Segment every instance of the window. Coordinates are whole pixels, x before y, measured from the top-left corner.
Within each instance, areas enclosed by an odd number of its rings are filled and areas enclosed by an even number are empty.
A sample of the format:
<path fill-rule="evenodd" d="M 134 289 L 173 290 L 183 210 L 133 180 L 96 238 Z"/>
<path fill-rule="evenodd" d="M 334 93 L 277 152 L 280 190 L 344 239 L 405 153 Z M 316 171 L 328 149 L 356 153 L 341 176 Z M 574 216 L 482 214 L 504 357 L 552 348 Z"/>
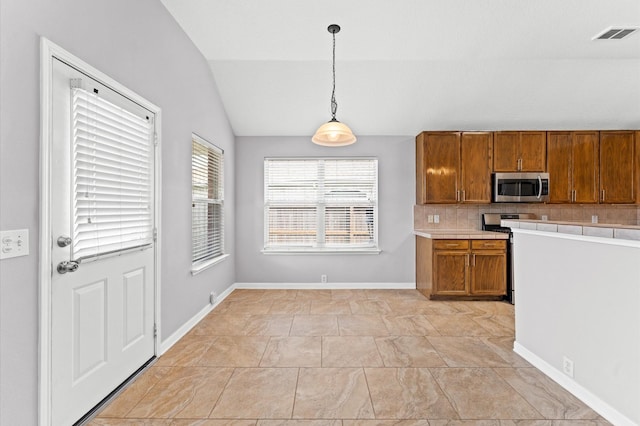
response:
<path fill-rule="evenodd" d="M 153 242 L 153 142 L 154 126 L 150 113 L 117 94 L 110 95 L 107 89 L 89 91 L 83 88 L 84 82 L 80 79 L 71 79 L 72 108 L 73 170 L 73 258 L 85 262 L 126 250 L 150 247 Z"/>
<path fill-rule="evenodd" d="M 223 174 L 223 151 L 193 133 L 192 138 L 192 258 L 193 272 L 197 272 L 215 263 L 224 257 L 224 197 Z"/>
<path fill-rule="evenodd" d="M 265 252 L 319 251 L 334 252 L 379 252 L 377 242 L 377 159 L 365 158 L 269 158 L 264 161 L 265 185 L 265 227 L 264 246 Z"/>

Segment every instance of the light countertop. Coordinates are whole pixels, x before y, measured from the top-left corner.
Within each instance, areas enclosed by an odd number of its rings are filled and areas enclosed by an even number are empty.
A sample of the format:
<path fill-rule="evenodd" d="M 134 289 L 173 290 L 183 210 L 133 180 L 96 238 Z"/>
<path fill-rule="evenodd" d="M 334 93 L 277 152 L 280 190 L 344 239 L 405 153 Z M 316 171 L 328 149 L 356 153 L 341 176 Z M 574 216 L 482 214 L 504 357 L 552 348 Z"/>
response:
<path fill-rule="evenodd" d="M 469 229 L 414 229 L 414 235 L 431 239 L 503 239 L 508 239 L 508 234 L 503 233 Z"/>
<path fill-rule="evenodd" d="M 535 230 L 538 231 L 560 233 L 593 237 L 612 238 L 640 241 L 640 226 L 632 225 L 580 222 L 558 221 L 526 220 L 502 220 L 502 225 L 513 229 Z"/>

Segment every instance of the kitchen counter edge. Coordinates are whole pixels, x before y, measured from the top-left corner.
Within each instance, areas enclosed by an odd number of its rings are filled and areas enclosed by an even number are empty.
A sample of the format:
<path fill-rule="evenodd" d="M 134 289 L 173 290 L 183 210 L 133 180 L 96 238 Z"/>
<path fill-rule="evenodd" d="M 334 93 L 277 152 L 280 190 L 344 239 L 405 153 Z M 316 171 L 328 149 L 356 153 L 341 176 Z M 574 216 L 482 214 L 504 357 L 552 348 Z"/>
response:
<path fill-rule="evenodd" d="M 519 229 L 533 231 L 538 231 L 581 236 L 640 241 L 640 226 L 615 224 L 555 221 L 525 220 L 502 220 L 502 225 L 511 228 L 512 230 Z"/>
<path fill-rule="evenodd" d="M 508 234 L 497 232 L 483 231 L 479 230 L 461 229 L 440 230 L 432 229 L 414 229 L 414 235 L 425 238 L 432 239 L 460 239 L 464 240 L 475 239 L 485 239 L 492 240 L 501 239 L 505 240 L 509 238 Z"/>

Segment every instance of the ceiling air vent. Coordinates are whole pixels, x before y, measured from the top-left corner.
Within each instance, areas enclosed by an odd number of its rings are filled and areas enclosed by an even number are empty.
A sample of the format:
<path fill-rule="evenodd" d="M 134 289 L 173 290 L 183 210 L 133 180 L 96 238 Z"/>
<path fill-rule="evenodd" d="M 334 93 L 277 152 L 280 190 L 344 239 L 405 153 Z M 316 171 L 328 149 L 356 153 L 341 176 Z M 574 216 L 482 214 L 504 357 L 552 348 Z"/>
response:
<path fill-rule="evenodd" d="M 615 27 L 610 27 L 601 33 L 595 36 L 592 40 L 619 40 L 624 38 L 628 38 L 631 35 L 638 31 L 638 27 L 625 28 Z"/>

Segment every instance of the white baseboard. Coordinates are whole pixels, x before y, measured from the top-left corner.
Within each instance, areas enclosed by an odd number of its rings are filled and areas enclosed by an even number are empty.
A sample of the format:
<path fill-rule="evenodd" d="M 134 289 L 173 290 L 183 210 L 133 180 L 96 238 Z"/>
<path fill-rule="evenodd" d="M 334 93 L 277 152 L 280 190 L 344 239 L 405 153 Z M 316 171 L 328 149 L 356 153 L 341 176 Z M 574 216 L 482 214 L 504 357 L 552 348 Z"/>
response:
<path fill-rule="evenodd" d="M 230 294 L 235 288 L 235 284 L 230 286 L 223 292 L 219 295 L 214 304 L 208 304 L 200 311 L 185 323 L 177 330 L 160 343 L 158 356 L 162 355 L 182 338 L 196 325 L 205 317 Z"/>
<path fill-rule="evenodd" d="M 613 407 L 573 380 L 532 352 L 527 349 L 516 341 L 514 344 L 514 351 L 546 375 L 583 402 L 611 423 L 620 426 L 637 426 L 639 425 L 618 411 Z"/>
<path fill-rule="evenodd" d="M 416 284 L 412 282 L 404 283 L 381 283 L 377 282 L 373 283 L 359 282 L 348 282 L 346 283 L 236 283 L 234 288 L 241 289 L 302 289 L 325 290 L 329 289 L 333 290 L 348 289 L 416 289 Z"/>

